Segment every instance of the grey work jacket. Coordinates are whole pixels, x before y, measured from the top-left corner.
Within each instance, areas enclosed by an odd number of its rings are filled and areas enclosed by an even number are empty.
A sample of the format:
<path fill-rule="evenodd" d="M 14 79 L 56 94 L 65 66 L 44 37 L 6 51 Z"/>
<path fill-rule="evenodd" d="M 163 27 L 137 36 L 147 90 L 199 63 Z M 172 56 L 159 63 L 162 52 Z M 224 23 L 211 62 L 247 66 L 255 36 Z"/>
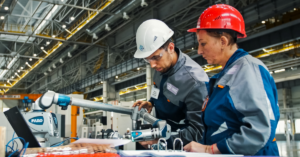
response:
<path fill-rule="evenodd" d="M 203 132 L 203 125 L 201 119 L 201 108 L 204 101 L 207 95 L 207 88 L 206 86 L 209 80 L 207 75 L 200 65 L 193 60 L 188 56 L 184 54 L 177 48 L 174 48 L 178 55 L 178 60 L 176 64 L 170 69 L 166 73 L 162 73 L 155 71 L 153 80 L 155 84 L 156 88 L 160 89 L 160 91 L 158 99 L 152 98 L 150 100 L 155 107 L 156 114 L 157 118 L 161 119 L 166 120 L 171 127 L 173 132 L 175 130 L 180 130 L 176 134 L 171 136 L 168 140 L 168 149 L 173 148 L 173 142 L 175 138 L 181 138 L 184 145 L 185 145 L 192 141 L 197 141 L 201 140 Z M 184 124 L 179 124 L 180 121 L 184 121 Z M 176 148 L 181 145 L 177 142 Z"/>

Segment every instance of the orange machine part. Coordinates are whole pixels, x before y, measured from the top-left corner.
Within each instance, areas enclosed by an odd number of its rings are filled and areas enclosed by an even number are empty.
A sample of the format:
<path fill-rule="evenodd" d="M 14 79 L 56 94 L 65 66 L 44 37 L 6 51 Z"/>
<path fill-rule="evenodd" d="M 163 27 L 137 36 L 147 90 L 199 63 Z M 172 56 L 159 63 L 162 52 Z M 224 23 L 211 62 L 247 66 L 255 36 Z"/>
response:
<path fill-rule="evenodd" d="M 78 112 L 80 108 L 81 107 L 75 106 L 71 106 L 71 137 L 77 137 L 77 117 L 79 114 L 79 112 Z M 71 94 L 82 94 L 82 92 L 74 92 Z M 76 139 L 71 139 L 71 142 L 74 142 L 75 140 Z"/>
<path fill-rule="evenodd" d="M 5 95 L 0 95 L 0 99 L 16 100 L 20 100 L 24 99 L 25 95 L 26 96 L 30 99 L 34 101 L 35 101 L 44 94 L 7 94 Z"/>
<path fill-rule="evenodd" d="M 78 106 L 71 106 L 71 137 L 77 137 L 77 116 L 78 116 L 77 112 L 79 108 Z M 71 142 L 74 142 L 75 140 L 76 139 L 71 139 Z"/>

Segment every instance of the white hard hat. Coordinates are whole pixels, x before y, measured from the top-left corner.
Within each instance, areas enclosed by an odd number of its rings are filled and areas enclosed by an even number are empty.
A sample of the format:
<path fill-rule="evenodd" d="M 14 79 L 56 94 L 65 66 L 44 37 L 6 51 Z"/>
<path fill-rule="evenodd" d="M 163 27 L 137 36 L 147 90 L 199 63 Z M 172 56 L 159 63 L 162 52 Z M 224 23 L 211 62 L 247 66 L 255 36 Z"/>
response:
<path fill-rule="evenodd" d="M 174 33 L 165 23 L 159 20 L 155 19 L 151 19 L 142 23 L 139 27 L 136 34 L 136 38 L 137 50 L 134 55 L 135 58 L 146 58 L 148 57 L 162 46 L 167 40 L 171 38 Z"/>

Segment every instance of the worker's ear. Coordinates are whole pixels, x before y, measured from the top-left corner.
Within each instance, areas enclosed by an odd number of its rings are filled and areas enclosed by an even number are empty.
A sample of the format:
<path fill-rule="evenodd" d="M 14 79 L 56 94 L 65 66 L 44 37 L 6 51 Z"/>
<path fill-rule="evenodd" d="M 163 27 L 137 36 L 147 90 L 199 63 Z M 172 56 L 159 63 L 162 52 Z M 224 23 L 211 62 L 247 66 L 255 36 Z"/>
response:
<path fill-rule="evenodd" d="M 175 52 L 175 46 L 173 42 L 170 42 L 168 46 L 168 51 L 172 53 Z"/>
<path fill-rule="evenodd" d="M 223 50 L 229 43 L 229 41 L 227 37 L 223 36 L 221 36 L 220 41 L 221 39 L 221 44 Z"/>

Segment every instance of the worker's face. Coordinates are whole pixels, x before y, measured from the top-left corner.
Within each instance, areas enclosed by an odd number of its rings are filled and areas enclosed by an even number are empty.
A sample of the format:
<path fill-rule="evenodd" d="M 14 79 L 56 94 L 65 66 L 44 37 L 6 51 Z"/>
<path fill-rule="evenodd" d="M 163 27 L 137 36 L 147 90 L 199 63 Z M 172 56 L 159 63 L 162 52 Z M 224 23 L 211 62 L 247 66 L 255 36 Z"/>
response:
<path fill-rule="evenodd" d="M 150 56 L 145 59 L 148 59 L 149 63 L 151 67 L 152 68 L 161 73 L 167 72 L 170 68 L 172 64 L 172 58 L 170 50 L 171 50 L 172 48 L 172 44 L 175 45 L 172 43 L 170 43 L 168 47 L 167 51 L 164 49 L 159 49 L 156 51 Z M 170 48 L 171 45 L 171 49 Z M 174 51 L 174 48 L 173 49 Z"/>
<path fill-rule="evenodd" d="M 221 40 L 219 39 L 211 36 L 204 30 L 200 30 L 196 32 L 198 43 L 199 43 L 198 48 L 198 54 L 203 56 L 203 58 L 207 60 L 208 64 L 220 64 L 221 59 L 222 61 Z"/>

